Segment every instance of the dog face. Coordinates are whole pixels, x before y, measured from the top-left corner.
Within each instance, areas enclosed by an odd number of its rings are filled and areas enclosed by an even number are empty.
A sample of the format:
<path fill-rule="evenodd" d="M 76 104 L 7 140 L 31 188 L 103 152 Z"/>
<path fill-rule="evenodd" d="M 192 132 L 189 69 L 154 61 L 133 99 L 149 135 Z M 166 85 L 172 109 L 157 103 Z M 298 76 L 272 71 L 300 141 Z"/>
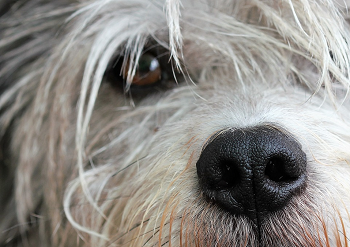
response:
<path fill-rule="evenodd" d="M 0 193 L 0 244 L 10 246 L 298 246 L 345 246 L 349 245 L 350 219 L 350 127 L 349 76 L 350 32 L 345 3 L 328 1 L 247 1 L 157 1 L 134 0 L 54 1 L 31 0 L 26 2 L 6 1 L 0 5 L 1 22 L 0 63 L 1 188 Z"/>

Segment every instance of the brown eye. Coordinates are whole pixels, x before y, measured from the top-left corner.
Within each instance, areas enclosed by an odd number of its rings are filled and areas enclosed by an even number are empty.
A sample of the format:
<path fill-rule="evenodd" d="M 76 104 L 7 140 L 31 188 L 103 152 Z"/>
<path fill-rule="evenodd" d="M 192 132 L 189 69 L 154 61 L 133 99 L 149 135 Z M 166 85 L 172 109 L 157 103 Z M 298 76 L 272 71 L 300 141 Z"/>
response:
<path fill-rule="evenodd" d="M 162 80 L 161 79 L 162 72 L 158 59 L 154 56 L 150 54 L 147 53 L 142 55 L 139 59 L 135 74 L 131 82 L 132 87 L 133 86 L 147 86 L 152 85 Z M 128 63 L 125 68 L 125 70 L 123 74 L 124 79 L 127 78 L 128 73 L 131 73 L 131 69 Z"/>
<path fill-rule="evenodd" d="M 109 83 L 118 90 L 129 96 L 136 97 L 143 97 L 153 93 L 163 92 L 171 89 L 178 85 L 176 80 L 179 78 L 183 78 L 181 73 L 174 71 L 168 51 L 157 46 L 152 46 L 152 48 L 145 48 L 144 52 L 137 60 L 137 64 L 132 63 L 130 57 L 121 55 L 114 58 L 110 63 L 104 75 L 105 81 Z"/>

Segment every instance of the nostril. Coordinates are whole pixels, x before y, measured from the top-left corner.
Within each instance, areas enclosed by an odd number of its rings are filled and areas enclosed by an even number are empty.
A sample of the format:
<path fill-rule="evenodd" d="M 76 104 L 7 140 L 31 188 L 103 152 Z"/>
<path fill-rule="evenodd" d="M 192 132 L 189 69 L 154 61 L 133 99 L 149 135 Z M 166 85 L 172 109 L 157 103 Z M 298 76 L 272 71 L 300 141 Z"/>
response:
<path fill-rule="evenodd" d="M 266 164 L 265 173 L 266 178 L 275 182 L 290 182 L 296 180 L 300 176 L 294 175 L 294 176 L 290 174 L 287 173 L 287 169 L 286 167 L 288 162 L 284 159 L 280 157 L 271 157 Z"/>
<path fill-rule="evenodd" d="M 240 172 L 238 168 L 238 164 L 234 161 L 223 159 L 225 160 L 220 161 L 220 165 L 219 165 L 221 172 L 222 176 L 220 180 L 219 180 L 217 184 L 217 188 L 222 189 L 232 188 L 239 184 L 240 182 Z"/>

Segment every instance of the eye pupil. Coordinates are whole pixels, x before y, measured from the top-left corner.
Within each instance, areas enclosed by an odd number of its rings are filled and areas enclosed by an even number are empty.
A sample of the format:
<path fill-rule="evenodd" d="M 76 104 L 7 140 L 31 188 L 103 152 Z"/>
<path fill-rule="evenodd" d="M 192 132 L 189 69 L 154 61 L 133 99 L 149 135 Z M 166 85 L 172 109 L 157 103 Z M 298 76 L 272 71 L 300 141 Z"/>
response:
<path fill-rule="evenodd" d="M 161 70 L 160 65 L 156 57 L 155 57 L 150 54 L 145 54 L 140 57 L 138 64 L 137 70 L 133 79 L 131 83 L 133 85 L 143 86 L 150 85 L 157 83 L 161 78 Z"/>
<path fill-rule="evenodd" d="M 159 68 L 159 64 L 158 60 L 154 57 L 146 54 L 146 55 L 141 56 L 139 62 L 139 72 L 142 73 L 147 73 L 151 71 L 154 71 Z"/>

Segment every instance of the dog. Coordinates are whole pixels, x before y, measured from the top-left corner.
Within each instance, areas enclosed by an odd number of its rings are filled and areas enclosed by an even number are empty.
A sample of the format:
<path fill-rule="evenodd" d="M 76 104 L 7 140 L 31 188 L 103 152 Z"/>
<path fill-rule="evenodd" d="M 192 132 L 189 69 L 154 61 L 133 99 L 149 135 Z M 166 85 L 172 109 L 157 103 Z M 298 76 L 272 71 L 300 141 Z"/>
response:
<path fill-rule="evenodd" d="M 313 0 L 91 0 L 84 1 L 65 0 L 3 0 L 0 4 L 0 135 L 0 246 L 224 246 L 290 247 L 295 246 L 350 246 L 350 50 L 349 1 Z"/>

